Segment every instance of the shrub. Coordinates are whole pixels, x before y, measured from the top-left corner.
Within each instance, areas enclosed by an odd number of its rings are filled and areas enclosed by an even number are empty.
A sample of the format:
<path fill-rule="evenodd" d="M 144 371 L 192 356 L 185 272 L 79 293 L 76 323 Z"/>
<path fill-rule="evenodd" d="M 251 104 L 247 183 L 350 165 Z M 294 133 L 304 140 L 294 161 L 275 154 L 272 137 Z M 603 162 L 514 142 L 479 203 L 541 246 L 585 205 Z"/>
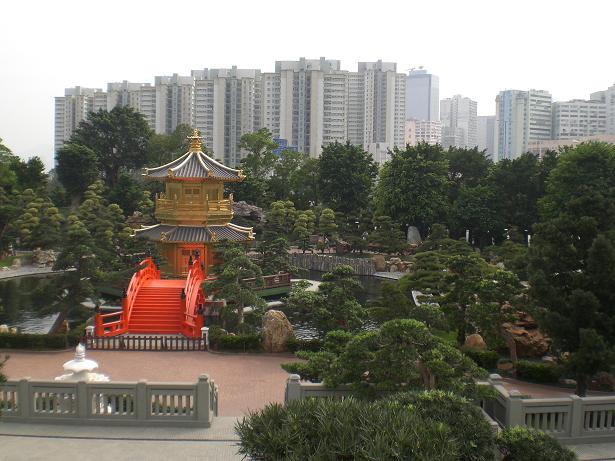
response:
<path fill-rule="evenodd" d="M 506 428 L 498 435 L 496 443 L 503 456 L 503 461 L 573 461 L 577 459 L 574 453 L 568 449 L 561 446 L 557 440 L 543 432 L 538 431 L 524 427 L 517 426 Z"/>
<path fill-rule="evenodd" d="M 221 328 L 217 326 L 212 326 L 209 331 L 209 343 L 211 348 L 215 350 L 240 351 L 246 352 L 249 351 L 259 351 L 261 347 L 261 339 L 260 334 L 256 333 L 240 334 L 225 334 Z"/>
<path fill-rule="evenodd" d="M 469 461 L 489 459 L 493 459 L 494 443 L 492 430 L 484 417 L 481 409 L 466 399 L 450 392 L 438 391 L 424 391 L 416 393 L 407 392 L 390 396 L 386 400 L 412 409 L 423 419 L 449 427 L 452 437 L 457 440 L 459 453 L 459 460 Z"/>
<path fill-rule="evenodd" d="M 74 348 L 80 341 L 83 336 L 83 329 L 79 328 L 70 331 L 67 335 L 61 334 L 38 334 L 16 333 L 18 334 L 4 333 L 0 334 L 0 348 L 9 349 L 32 349 L 36 350 L 53 349 L 65 349 L 67 345 Z"/>
<path fill-rule="evenodd" d="M 292 352 L 302 351 L 306 351 L 317 352 L 321 350 L 323 345 L 323 341 L 317 338 L 309 339 L 301 339 L 293 338 L 288 340 L 286 344 L 287 349 Z"/>
<path fill-rule="evenodd" d="M 499 354 L 495 351 L 491 350 L 484 350 L 472 348 L 463 348 L 462 351 L 474 361 L 478 365 L 483 368 L 487 370 L 493 370 L 497 367 L 497 363 L 499 358 Z"/>
<path fill-rule="evenodd" d="M 239 453 L 251 459 L 266 460 L 338 460 L 369 459 L 386 460 L 409 459 L 440 461 L 492 459 L 495 446 L 493 435 L 488 431 L 489 438 L 485 441 L 482 436 L 463 440 L 459 438 L 457 428 L 435 418 L 425 417 L 425 412 L 389 399 L 375 402 L 368 402 L 349 398 L 341 401 L 326 399 L 306 399 L 293 401 L 284 406 L 274 403 L 259 411 L 251 413 L 236 424 L 235 429 L 241 440 Z M 477 407 L 464 422 L 472 426 L 486 424 Z M 464 413 L 474 406 L 461 398 L 457 410 Z M 466 446 L 471 445 L 476 454 L 468 458 Z M 488 453 L 491 457 L 480 458 L 481 454 Z M 428 397 L 418 397 L 419 402 Z M 479 419 L 474 419 L 476 413 Z"/>
<path fill-rule="evenodd" d="M 561 368 L 560 367 L 549 363 L 524 360 L 518 360 L 516 367 L 516 372 L 518 377 L 540 383 L 556 383 L 559 379 L 562 373 Z"/>

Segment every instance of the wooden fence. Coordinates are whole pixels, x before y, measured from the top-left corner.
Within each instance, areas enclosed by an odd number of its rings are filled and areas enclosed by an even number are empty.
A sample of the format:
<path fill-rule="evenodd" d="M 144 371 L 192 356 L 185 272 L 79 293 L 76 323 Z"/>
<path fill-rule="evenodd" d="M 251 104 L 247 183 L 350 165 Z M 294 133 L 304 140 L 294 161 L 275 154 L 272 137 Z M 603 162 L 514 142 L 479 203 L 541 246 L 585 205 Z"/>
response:
<path fill-rule="evenodd" d="M 348 265 L 352 267 L 355 274 L 368 276 L 372 275 L 376 272 L 374 263 L 371 258 L 351 258 L 325 254 L 297 253 L 290 254 L 291 264 L 299 268 L 324 272 L 329 272 L 339 265 Z"/>

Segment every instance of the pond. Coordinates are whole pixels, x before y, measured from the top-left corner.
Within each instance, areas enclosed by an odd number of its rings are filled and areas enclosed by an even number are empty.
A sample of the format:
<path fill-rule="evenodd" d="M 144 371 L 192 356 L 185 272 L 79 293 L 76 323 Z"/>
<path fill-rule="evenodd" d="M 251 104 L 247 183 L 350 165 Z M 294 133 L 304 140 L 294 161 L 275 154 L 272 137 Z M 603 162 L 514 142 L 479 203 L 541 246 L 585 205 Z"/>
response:
<path fill-rule="evenodd" d="M 63 274 L 47 274 L 0 280 L 0 324 L 6 324 L 10 327 L 16 327 L 19 331 L 29 333 L 46 333 L 65 318 L 69 321 L 71 326 L 84 322 L 90 314 L 89 310 L 76 302 L 70 302 L 65 299 L 66 293 L 66 282 Z"/>

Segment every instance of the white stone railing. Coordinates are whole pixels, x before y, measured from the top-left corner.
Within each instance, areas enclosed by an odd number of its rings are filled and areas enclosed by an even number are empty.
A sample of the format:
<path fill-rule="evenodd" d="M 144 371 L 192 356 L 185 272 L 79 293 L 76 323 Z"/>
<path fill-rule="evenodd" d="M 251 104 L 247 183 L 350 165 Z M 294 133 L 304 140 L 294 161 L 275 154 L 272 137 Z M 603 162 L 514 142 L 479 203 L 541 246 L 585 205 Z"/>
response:
<path fill-rule="evenodd" d="M 553 398 L 533 398 L 523 395 L 516 391 L 509 391 L 503 386 L 499 375 L 490 375 L 489 382 L 496 392 L 496 398 L 483 403 L 483 408 L 489 415 L 503 426 L 513 426 L 517 425 L 530 427 L 541 430 L 567 443 L 610 443 L 615 442 L 615 396 L 581 397 L 575 395 Z"/>
<path fill-rule="evenodd" d="M 42 381 L 23 379 L 19 381 L 9 381 L 0 385 L 0 420 L 17 422 L 38 423 L 130 425 L 148 426 L 192 426 L 209 427 L 217 414 L 218 400 L 218 389 L 208 375 L 201 375 L 196 384 L 172 383 L 150 383 L 143 381 L 132 383 L 119 382 L 101 383 Z"/>
<path fill-rule="evenodd" d="M 502 427 L 517 426 L 526 426 L 541 430 L 561 440 L 566 444 L 581 443 L 615 443 L 615 396 L 593 397 L 579 397 L 575 395 L 555 398 L 531 398 L 516 391 L 509 391 L 504 387 L 500 375 L 492 374 L 486 382 L 478 383 L 491 386 L 495 391 L 495 398 L 482 402 L 483 409 L 488 416 Z M 353 391 L 349 387 L 329 388 L 321 383 L 313 383 L 300 380 L 299 375 L 290 375 L 287 382 L 285 398 L 286 402 L 298 399 L 313 397 L 324 397 L 342 399 L 352 395 Z"/>

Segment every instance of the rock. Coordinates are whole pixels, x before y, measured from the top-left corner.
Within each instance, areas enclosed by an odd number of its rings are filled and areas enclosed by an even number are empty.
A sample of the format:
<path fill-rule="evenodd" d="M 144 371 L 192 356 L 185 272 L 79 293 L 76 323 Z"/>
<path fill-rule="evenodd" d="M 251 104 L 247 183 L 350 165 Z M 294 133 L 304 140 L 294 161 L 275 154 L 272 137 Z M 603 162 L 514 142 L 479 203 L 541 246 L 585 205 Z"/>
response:
<path fill-rule="evenodd" d="M 417 227 L 413 226 L 409 226 L 407 232 L 407 243 L 415 245 L 418 245 L 422 243 L 422 241 L 420 233 Z"/>
<path fill-rule="evenodd" d="M 263 209 L 254 205 L 251 205 L 244 201 L 239 201 L 237 202 L 233 202 L 233 213 L 237 216 L 254 220 L 259 221 L 264 221 L 264 213 Z"/>
<path fill-rule="evenodd" d="M 551 363 L 556 364 L 557 362 L 556 358 L 552 356 L 548 355 L 541 357 L 541 361 L 548 363 Z"/>
<path fill-rule="evenodd" d="M 573 379 L 571 379 L 563 378 L 559 380 L 559 383 L 566 386 L 572 386 L 576 387 L 577 382 Z"/>
<path fill-rule="evenodd" d="M 504 323 L 503 327 L 505 331 L 512 339 L 515 343 L 518 357 L 541 358 L 549 349 L 549 340 L 537 329 L 526 329 L 515 326 L 508 323 Z"/>
<path fill-rule="evenodd" d="M 53 250 L 41 250 L 39 247 L 32 252 L 32 264 L 41 267 L 48 267 L 53 266 L 57 258 L 57 253 Z"/>
<path fill-rule="evenodd" d="M 483 350 L 487 349 L 487 345 L 481 335 L 476 333 L 468 336 L 465 341 L 463 347 L 465 348 L 478 349 Z"/>
<path fill-rule="evenodd" d="M 372 257 L 373 264 L 374 263 L 376 273 L 377 272 L 382 272 L 386 271 L 386 261 L 384 256 L 380 254 L 377 254 Z"/>
<path fill-rule="evenodd" d="M 18 269 L 22 266 L 21 261 L 21 259 L 17 258 L 16 257 L 13 261 L 12 266 L 11 264 L 11 269 Z"/>
<path fill-rule="evenodd" d="M 398 268 L 397 265 L 393 264 L 391 264 L 389 268 L 389 272 L 398 272 Z"/>
<path fill-rule="evenodd" d="M 5 266 L 3 266 L 0 270 L 5 271 L 9 271 L 10 269 L 9 267 Z"/>
<path fill-rule="evenodd" d="M 11 327 L 9 330 L 10 333 L 13 334 L 17 334 L 18 332 L 17 328 L 15 327 Z"/>
<path fill-rule="evenodd" d="M 264 315 L 262 323 L 262 345 L 265 351 L 270 352 L 282 352 L 286 350 L 286 345 L 287 341 L 295 337 L 292 326 L 283 312 L 276 310 L 269 310 Z"/>
<path fill-rule="evenodd" d="M 0 325 L 0 334 L 5 333 L 9 333 L 10 331 L 8 325 L 4 324 Z"/>

